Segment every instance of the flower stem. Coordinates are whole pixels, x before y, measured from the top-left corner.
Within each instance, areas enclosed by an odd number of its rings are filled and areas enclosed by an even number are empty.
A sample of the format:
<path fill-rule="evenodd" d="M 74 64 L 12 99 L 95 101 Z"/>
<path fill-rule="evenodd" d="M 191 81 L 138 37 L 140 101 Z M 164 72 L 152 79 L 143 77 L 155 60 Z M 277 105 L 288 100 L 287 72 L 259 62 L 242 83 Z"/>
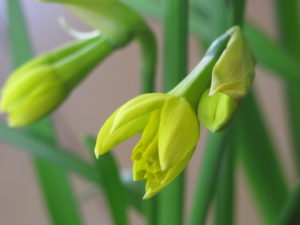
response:
<path fill-rule="evenodd" d="M 141 92 L 144 93 L 155 92 L 155 77 L 157 58 L 157 47 L 156 40 L 152 31 L 145 23 L 145 28 L 142 32 L 138 33 L 137 38 L 140 43 L 141 49 L 142 58 L 141 77 Z M 156 196 L 152 198 L 144 201 L 145 208 L 145 212 L 148 225 L 156 225 L 158 216 L 158 197 Z"/>
<path fill-rule="evenodd" d="M 227 148 L 222 158 L 221 166 L 219 171 L 218 178 L 216 198 L 215 219 L 216 219 L 215 224 L 218 225 L 234 225 L 234 184 L 235 172 L 234 174 L 235 168 L 235 155 L 236 153 L 234 144 L 230 143 Z"/>
<path fill-rule="evenodd" d="M 187 71 L 187 51 L 188 43 L 187 45 L 188 25 L 188 0 L 165 0 L 164 42 L 164 60 L 163 83 L 163 88 L 165 92 L 170 90 L 182 80 Z M 164 225 L 169 224 L 176 225 L 180 225 L 183 223 L 184 193 L 184 174 L 182 174 L 159 195 L 159 209 L 160 211 L 158 225 Z"/>
<path fill-rule="evenodd" d="M 277 17 L 278 28 L 280 35 L 282 46 L 286 48 L 288 52 L 292 54 L 299 63 L 300 61 L 300 45 L 299 41 L 300 37 L 300 20 L 299 16 L 298 5 L 299 1 L 295 0 L 284 1 L 278 0 L 274 3 L 276 3 Z M 292 90 L 290 83 L 286 83 L 286 95 L 287 105 L 289 112 L 289 123 L 291 130 L 291 138 L 293 146 L 293 153 L 296 165 L 298 176 L 300 173 L 300 120 L 299 116 L 300 112 L 299 97 L 300 97 L 299 92 Z"/>
<path fill-rule="evenodd" d="M 193 199 L 192 209 L 190 218 L 189 225 L 204 225 L 206 221 L 207 213 L 209 209 L 210 204 L 216 189 L 217 178 L 219 173 L 220 167 L 221 162 L 224 151 L 226 140 L 228 136 L 229 131 L 228 129 L 219 133 L 212 133 L 209 135 L 199 170 L 199 175 L 198 182 L 196 186 L 196 191 Z"/>
<path fill-rule="evenodd" d="M 140 43 L 141 47 L 142 62 L 141 71 L 142 78 L 141 81 L 141 92 L 144 93 L 153 92 L 155 88 L 155 77 L 157 58 L 157 47 L 156 40 L 152 31 L 145 23 L 146 28 L 142 32 L 138 33 L 137 38 Z"/>

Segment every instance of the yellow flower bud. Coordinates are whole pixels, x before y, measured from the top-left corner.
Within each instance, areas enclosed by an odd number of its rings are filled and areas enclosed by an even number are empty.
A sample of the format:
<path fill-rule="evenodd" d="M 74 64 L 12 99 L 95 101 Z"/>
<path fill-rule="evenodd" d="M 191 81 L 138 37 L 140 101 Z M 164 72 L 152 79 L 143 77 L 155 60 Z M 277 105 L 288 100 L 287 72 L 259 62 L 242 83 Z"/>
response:
<path fill-rule="evenodd" d="M 182 97 L 168 94 L 155 93 L 141 95 L 129 101 L 122 106 L 105 122 L 100 131 L 97 140 L 95 151 L 96 157 L 105 153 L 126 139 L 142 131 L 143 131 L 141 138 L 135 147 L 132 154 L 133 166 L 133 175 L 135 180 L 141 180 L 146 179 L 146 193 L 144 198 L 149 198 L 154 195 L 171 182 L 185 167 L 191 157 L 200 135 L 199 126 L 196 115 L 192 108 L 186 99 Z"/>
<path fill-rule="evenodd" d="M 238 106 L 238 102 L 235 99 L 228 95 L 218 92 L 212 96 L 209 96 L 209 90 L 207 90 L 202 96 L 199 103 L 198 108 L 198 118 L 201 124 L 205 127 L 212 132 L 217 132 L 221 130 L 226 127 L 226 126 L 231 120 Z"/>
<path fill-rule="evenodd" d="M 23 126 L 28 125 L 38 120 L 52 111 L 68 96 L 73 89 L 90 71 L 94 67 L 105 57 L 112 51 L 112 47 L 108 44 L 106 40 L 100 37 L 97 37 L 90 40 L 81 41 L 41 56 L 26 63 L 18 69 L 9 77 L 2 90 L 1 94 L 0 107 L 1 111 L 8 114 L 8 122 L 10 126 Z"/>

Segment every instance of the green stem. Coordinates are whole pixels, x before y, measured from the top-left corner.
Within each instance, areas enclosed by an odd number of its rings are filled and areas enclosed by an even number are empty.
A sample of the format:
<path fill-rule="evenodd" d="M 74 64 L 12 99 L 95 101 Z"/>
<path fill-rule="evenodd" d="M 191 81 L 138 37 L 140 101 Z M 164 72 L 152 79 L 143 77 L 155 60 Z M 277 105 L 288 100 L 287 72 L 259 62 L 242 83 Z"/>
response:
<path fill-rule="evenodd" d="M 218 176 L 217 190 L 216 207 L 216 218 L 215 225 L 234 225 L 234 180 L 235 158 L 235 150 L 234 145 L 230 144 L 224 154 Z"/>
<path fill-rule="evenodd" d="M 139 41 L 141 46 L 142 62 L 141 73 L 142 77 L 141 81 L 141 92 L 144 93 L 153 92 L 155 88 L 154 89 L 155 83 L 156 64 L 157 60 L 157 49 L 156 40 L 154 35 L 151 29 L 145 24 L 145 25 L 147 29 L 142 31 L 138 34 L 137 38 Z"/>
<path fill-rule="evenodd" d="M 182 80 L 187 73 L 187 54 L 188 22 L 188 0 L 165 0 L 164 42 L 164 55 L 163 88 L 165 92 L 170 90 Z M 183 223 L 184 201 L 184 174 L 182 174 L 172 182 L 159 196 L 159 209 L 160 211 L 158 225 L 164 225 L 169 224 L 176 225 L 180 225 Z"/>
<path fill-rule="evenodd" d="M 234 133 L 238 131 L 236 131 L 236 126 L 234 126 L 235 130 L 232 133 L 232 140 L 223 156 L 221 167 L 219 173 L 218 180 L 218 184 L 215 213 L 216 225 L 234 225 L 234 184 L 235 154 L 236 154 L 234 142 L 235 138 Z M 229 25 L 231 26 L 235 25 L 242 26 L 244 20 L 245 0 L 232 0 L 232 20 Z M 219 29 L 223 27 L 224 31 L 226 28 L 226 24 L 222 26 L 223 22 L 227 18 L 220 18 L 217 24 Z M 219 9 L 219 11 L 229 11 L 224 5 L 222 9 Z M 222 2 L 225 4 L 225 1 Z"/>
<path fill-rule="evenodd" d="M 244 0 L 232 0 L 233 12 L 233 18 L 232 23 L 233 25 L 237 25 L 242 26 L 244 21 L 245 2 L 247 2 Z"/>
<path fill-rule="evenodd" d="M 276 3 L 277 17 L 278 25 L 278 29 L 280 32 L 281 42 L 284 47 L 300 62 L 300 45 L 299 41 L 300 37 L 300 26 L 299 9 L 298 5 L 299 1 L 295 0 L 283 1 L 277 0 Z M 293 147 L 293 153 L 297 171 L 300 175 L 300 117 L 299 119 L 300 109 L 299 100 L 300 96 L 298 91 L 292 90 L 291 86 L 286 82 L 286 94 L 287 106 L 289 110 L 289 123 L 291 132 L 291 136 Z"/>
<path fill-rule="evenodd" d="M 216 189 L 217 179 L 224 150 L 226 146 L 226 140 L 228 136 L 228 130 L 222 132 L 209 135 L 203 156 L 202 162 L 199 169 L 199 175 L 198 182 L 196 186 L 192 207 L 190 218 L 189 225 L 205 225 L 206 219 L 210 204 Z"/>
<path fill-rule="evenodd" d="M 142 58 L 141 77 L 141 92 L 144 93 L 154 92 L 155 86 L 155 77 L 157 58 L 157 49 L 156 40 L 154 35 L 151 29 L 145 24 L 147 30 L 144 30 L 138 34 L 137 39 L 139 40 L 141 47 Z M 147 218 L 147 225 L 156 225 L 158 218 L 158 199 L 156 196 L 148 200 L 144 200 L 145 209 L 145 213 Z"/>
<path fill-rule="evenodd" d="M 296 186 L 296 187 L 289 197 L 285 203 L 282 207 L 281 211 L 275 224 L 276 225 L 296 225 L 300 223 L 299 217 L 300 209 L 300 181 L 298 181 L 298 183 Z"/>

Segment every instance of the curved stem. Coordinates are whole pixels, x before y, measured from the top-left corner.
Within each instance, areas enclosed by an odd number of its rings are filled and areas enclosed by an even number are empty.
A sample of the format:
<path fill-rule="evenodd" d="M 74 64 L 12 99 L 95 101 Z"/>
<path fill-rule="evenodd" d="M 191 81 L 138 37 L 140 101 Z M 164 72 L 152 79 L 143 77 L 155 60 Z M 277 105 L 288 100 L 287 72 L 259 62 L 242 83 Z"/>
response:
<path fill-rule="evenodd" d="M 151 29 L 145 23 L 145 29 L 141 32 L 137 34 L 137 38 L 140 44 L 141 48 L 142 61 L 141 72 L 141 92 L 144 93 L 153 92 L 155 89 L 155 76 L 157 60 L 157 46 L 155 37 Z M 145 213 L 147 218 L 147 225 L 157 225 L 158 209 L 158 200 L 157 196 L 156 196 L 148 200 L 144 200 L 145 209 Z"/>
<path fill-rule="evenodd" d="M 141 48 L 142 61 L 141 72 L 142 77 L 141 82 L 141 91 L 142 93 L 153 92 L 155 88 L 155 78 L 157 59 L 157 46 L 155 37 L 151 29 L 145 24 L 145 29 L 137 34 L 137 38 L 140 44 Z"/>

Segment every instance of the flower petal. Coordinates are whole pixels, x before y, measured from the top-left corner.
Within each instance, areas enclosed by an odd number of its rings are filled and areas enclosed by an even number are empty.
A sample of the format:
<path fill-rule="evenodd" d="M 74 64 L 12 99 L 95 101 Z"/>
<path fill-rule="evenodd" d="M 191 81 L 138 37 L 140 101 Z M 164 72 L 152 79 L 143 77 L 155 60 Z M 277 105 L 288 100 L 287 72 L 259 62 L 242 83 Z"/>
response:
<path fill-rule="evenodd" d="M 124 124 L 136 118 L 149 113 L 161 107 L 168 96 L 169 95 L 158 93 L 152 93 L 150 94 L 144 94 L 137 97 L 125 103 L 117 114 L 114 120 L 114 122 L 112 126 L 111 132 L 113 132 Z"/>
<path fill-rule="evenodd" d="M 196 145 L 199 138 L 200 132 L 199 124 L 195 113 L 189 104 L 185 99 L 181 97 L 173 96 L 168 99 L 165 103 L 162 109 L 159 130 L 158 144 L 159 148 L 159 155 L 160 163 L 162 170 L 167 169 L 171 167 L 179 161 L 185 158 Z"/>
<path fill-rule="evenodd" d="M 111 133 L 110 131 L 112 126 L 114 122 L 115 117 L 122 107 L 121 107 L 115 111 L 105 122 L 101 128 L 98 135 L 95 149 L 95 153 L 97 157 L 107 152 L 120 143 L 142 131 L 146 125 L 149 119 L 149 115 L 145 115 L 134 119 L 124 124 L 113 132 Z"/>
<path fill-rule="evenodd" d="M 143 199 L 148 199 L 152 197 L 160 191 L 174 180 L 184 169 L 187 165 L 190 160 L 193 153 L 193 149 L 191 149 L 186 157 L 182 160 L 177 162 L 174 166 L 169 169 L 165 171 L 161 171 L 156 177 L 156 180 L 152 179 L 148 179 L 146 185 L 146 192 L 144 196 L 143 195 Z M 158 182 L 157 177 L 159 177 L 159 175 L 162 179 Z"/>

